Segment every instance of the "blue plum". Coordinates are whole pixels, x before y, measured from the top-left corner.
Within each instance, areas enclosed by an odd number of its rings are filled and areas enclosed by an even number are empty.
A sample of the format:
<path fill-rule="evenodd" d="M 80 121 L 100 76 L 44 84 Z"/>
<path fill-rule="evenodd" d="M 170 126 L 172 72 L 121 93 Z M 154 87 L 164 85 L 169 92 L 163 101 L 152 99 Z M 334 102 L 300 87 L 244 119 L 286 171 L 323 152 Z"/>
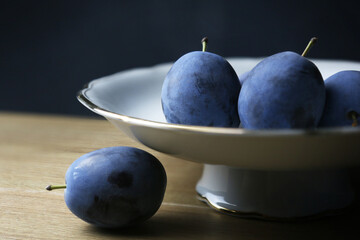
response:
<path fill-rule="evenodd" d="M 65 201 L 69 209 L 78 217 L 87 222 L 100 227 L 113 228 L 128 226 L 142 222 L 154 215 L 162 203 L 167 181 L 165 170 L 159 160 L 150 154 L 140 149 L 129 147 L 110 147 L 97 150 L 84 155 L 75 161 L 69 168 L 66 173 L 66 178 Z"/>
<path fill-rule="evenodd" d="M 242 86 L 244 83 L 244 82 L 248 77 L 248 75 L 250 71 L 247 71 L 243 73 L 239 76 L 240 85 Z"/>
<path fill-rule="evenodd" d="M 240 90 L 240 84 L 237 75 L 231 65 L 221 56 L 211 53 L 203 51 L 195 51 L 184 55 L 175 62 L 168 73 L 163 84 L 161 96 L 161 100 L 164 114 L 167 122 L 179 124 L 208 126 L 227 127 L 238 127 L 240 122 L 237 110 L 237 102 Z"/>
<path fill-rule="evenodd" d="M 238 109 L 241 122 L 243 127 L 249 129 L 311 128 L 316 128 L 322 115 L 325 103 L 325 88 L 322 76 L 316 65 L 302 56 L 293 52 L 288 51 L 275 54 L 266 58 L 259 63 L 246 75 L 246 79 L 244 79 L 238 102 Z"/>
<path fill-rule="evenodd" d="M 360 71 L 352 71 L 348 70 L 339 72 L 331 76 L 325 80 L 326 94 L 326 102 L 324 112 L 322 118 L 320 122 L 319 127 L 351 126 L 351 125 L 355 126 L 360 117 Z"/>

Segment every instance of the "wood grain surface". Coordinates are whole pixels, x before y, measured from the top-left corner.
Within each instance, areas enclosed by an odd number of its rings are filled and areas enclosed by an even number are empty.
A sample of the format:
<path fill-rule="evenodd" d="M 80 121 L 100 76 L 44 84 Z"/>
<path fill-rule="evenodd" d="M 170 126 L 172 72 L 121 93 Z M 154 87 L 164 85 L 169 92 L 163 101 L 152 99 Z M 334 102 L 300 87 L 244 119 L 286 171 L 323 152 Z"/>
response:
<path fill-rule="evenodd" d="M 88 118 L 1 112 L 0 117 L 0 239 L 78 239 L 231 239 L 360 239 L 360 234 L 358 217 L 360 212 L 358 201 L 342 215 L 309 221 L 293 222 L 270 222 L 238 218 L 222 214 L 209 208 L 203 203 L 196 199 L 195 185 L 202 173 L 202 165 L 195 163 L 177 159 L 153 151 L 141 145 L 130 139 L 105 120 Z M 127 229 L 113 230 L 105 230 L 94 227 L 75 217 L 67 208 L 63 198 L 63 190 L 46 191 L 45 187 L 49 184 L 63 184 L 65 172 L 72 162 L 85 153 L 101 148 L 120 145 L 139 147 L 155 155 L 163 164 L 166 170 L 168 178 L 168 183 L 164 201 L 158 212 L 150 219 L 141 225 Z M 354 170 L 354 187 L 358 189 L 357 171 Z"/>

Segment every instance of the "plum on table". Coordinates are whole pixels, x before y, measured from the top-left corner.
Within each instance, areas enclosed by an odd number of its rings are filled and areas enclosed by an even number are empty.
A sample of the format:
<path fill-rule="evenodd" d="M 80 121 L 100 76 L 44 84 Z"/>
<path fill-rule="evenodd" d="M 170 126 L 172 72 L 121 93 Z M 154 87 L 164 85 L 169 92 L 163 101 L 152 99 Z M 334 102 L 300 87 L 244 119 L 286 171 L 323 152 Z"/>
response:
<path fill-rule="evenodd" d="M 155 214 L 161 205 L 165 192 L 167 180 L 165 171 L 159 160 L 152 155 L 142 150 L 131 147 L 108 147 L 91 152 L 84 155 L 77 159 L 68 169 L 65 177 L 66 185 L 62 186 L 54 186 L 50 185 L 46 188 L 49 190 L 60 188 L 65 188 L 64 195 L 65 201 L 68 207 L 76 216 L 85 221 L 100 227 L 112 228 L 123 227 L 137 224 L 146 220 Z"/>

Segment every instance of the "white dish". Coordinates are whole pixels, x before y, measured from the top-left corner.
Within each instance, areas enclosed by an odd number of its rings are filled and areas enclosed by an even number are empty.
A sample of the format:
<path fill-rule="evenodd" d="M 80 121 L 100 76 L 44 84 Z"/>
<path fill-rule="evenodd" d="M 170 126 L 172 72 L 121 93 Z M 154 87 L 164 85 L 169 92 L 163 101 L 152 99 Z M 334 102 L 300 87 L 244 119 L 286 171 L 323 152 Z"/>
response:
<path fill-rule="evenodd" d="M 151 148 L 183 159 L 206 164 L 218 164 L 253 170 L 291 170 L 314 169 L 348 167 L 360 164 L 360 128 L 351 128 L 353 127 L 313 130 L 270 130 L 252 131 L 241 129 L 182 125 L 166 123 L 161 106 L 161 87 L 165 76 L 172 64 L 163 64 L 152 67 L 129 70 L 118 73 L 92 81 L 78 94 L 78 100 L 94 112 L 103 116 L 132 138 Z M 320 70 L 324 79 L 340 70 L 360 70 L 360 62 L 342 61 L 313 60 Z M 259 62 L 261 58 L 232 58 L 228 59 L 238 74 L 248 71 Z"/>
<path fill-rule="evenodd" d="M 180 125 L 166 123 L 161 106 L 161 89 L 164 78 L 172 64 L 163 64 L 158 66 L 129 70 L 92 81 L 78 95 L 79 101 L 94 112 L 103 116 L 133 139 L 155 150 L 183 159 L 205 164 L 203 174 L 196 187 L 200 200 L 207 202 L 210 206 L 218 211 L 242 217 L 249 217 L 270 220 L 288 220 L 331 215 L 337 213 L 351 204 L 354 198 L 354 193 L 345 167 L 360 165 L 360 128 L 351 127 L 315 130 L 270 130 L 252 131 L 236 128 L 226 128 Z M 342 70 L 360 70 L 360 63 L 345 61 L 335 61 L 315 60 L 324 78 Z M 234 58 L 229 60 L 238 74 L 250 70 L 260 59 Z"/>

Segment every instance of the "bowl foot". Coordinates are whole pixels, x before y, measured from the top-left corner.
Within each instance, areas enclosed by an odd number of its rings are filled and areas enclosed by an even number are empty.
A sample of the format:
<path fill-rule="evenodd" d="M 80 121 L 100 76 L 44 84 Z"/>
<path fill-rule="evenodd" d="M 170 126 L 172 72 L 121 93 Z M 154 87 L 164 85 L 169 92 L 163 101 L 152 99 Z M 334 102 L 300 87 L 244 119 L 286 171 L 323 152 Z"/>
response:
<path fill-rule="evenodd" d="M 198 182 L 196 186 L 196 190 L 199 195 L 199 199 L 207 203 L 214 209 L 224 213 L 242 217 L 258 218 L 268 220 L 286 220 L 318 217 L 339 214 L 344 209 L 351 204 L 354 198 L 354 194 L 351 184 L 349 175 L 346 170 L 287 171 L 269 171 L 247 170 L 220 165 L 215 165 L 205 164 L 202 177 Z"/>

